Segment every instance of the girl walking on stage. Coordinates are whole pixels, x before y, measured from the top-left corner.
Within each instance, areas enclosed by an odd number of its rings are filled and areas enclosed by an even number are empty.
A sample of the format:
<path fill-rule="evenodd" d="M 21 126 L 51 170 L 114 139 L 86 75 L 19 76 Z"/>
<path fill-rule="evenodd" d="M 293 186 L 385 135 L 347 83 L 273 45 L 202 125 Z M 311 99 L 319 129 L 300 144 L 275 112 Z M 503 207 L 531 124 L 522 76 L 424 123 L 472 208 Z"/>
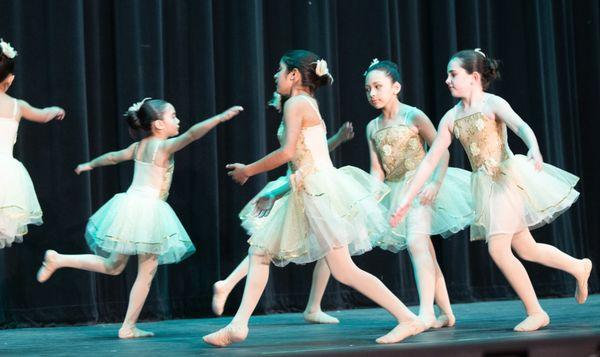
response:
<path fill-rule="evenodd" d="M 439 126 L 438 134 L 431 149 L 420 165 L 410 186 L 391 222 L 395 226 L 406 215 L 413 200 L 450 145 L 453 135 L 460 141 L 466 152 L 473 170 L 471 181 L 475 219 L 471 227 L 471 240 L 485 239 L 492 258 L 503 273 L 525 306 L 527 318 L 514 327 L 515 331 L 534 331 L 549 324 L 549 317 L 540 305 L 528 275 L 523 265 L 513 254 L 512 249 L 523 259 L 565 271 L 576 279 L 575 299 L 579 304 L 584 303 L 588 295 L 588 280 L 592 267 L 590 259 L 576 259 L 548 244 L 536 243 L 529 230 L 550 222 L 571 206 L 580 194 L 573 188 L 578 180 L 576 176 L 543 162 L 536 136 L 530 128 L 503 98 L 486 92 L 487 87 L 498 75 L 497 61 L 488 57 L 479 49 L 461 51 L 452 56 L 448 64 L 446 82 L 452 96 L 461 100 L 444 115 Z M 519 136 L 529 148 L 527 156 L 513 154 L 507 144 L 507 127 Z"/>
<path fill-rule="evenodd" d="M 233 179 L 242 185 L 250 177 L 273 169 L 289 162 L 292 173 L 287 184 L 291 187 L 290 192 L 280 199 L 279 209 L 273 208 L 264 224 L 253 232 L 249 242 L 250 265 L 242 302 L 232 321 L 225 327 L 203 338 L 206 343 L 221 347 L 244 340 L 247 336 L 249 319 L 261 296 L 268 278 L 270 262 L 282 266 L 290 262 L 301 264 L 325 258 L 331 272 L 335 279 L 354 288 L 390 312 L 398 322 L 396 328 L 378 339 L 379 344 L 398 342 L 425 329 L 424 324 L 390 291 L 375 277 L 357 267 L 350 258 L 350 254 L 359 254 L 371 249 L 371 238 L 384 235 L 388 229 L 384 208 L 376 201 L 388 192 L 386 187 L 363 171 L 350 166 L 339 169 L 334 168 L 328 152 L 325 128 L 314 96 L 316 89 L 332 82 L 326 62 L 312 52 L 296 49 L 285 54 L 280 61 L 280 69 L 275 76 L 278 92 L 289 98 L 284 104 L 283 119 L 278 134 L 282 147 L 251 165 L 233 164 L 227 166 Z M 282 187 L 281 193 L 289 188 Z"/>
<path fill-rule="evenodd" d="M 436 327 L 453 326 L 455 322 L 443 274 L 437 261 L 430 235 L 441 235 L 446 238 L 461 230 L 472 222 L 473 216 L 469 186 L 470 180 L 469 172 L 455 168 L 448 168 L 449 152 L 445 151 L 435 173 L 415 200 L 406 220 L 391 230 L 389 234 L 374 243 L 381 248 L 395 252 L 407 248 L 412 262 L 420 303 L 419 315 L 427 327 Z M 384 201 L 385 206 L 394 213 L 409 181 L 413 178 L 416 168 L 425 155 L 425 144 L 431 145 L 437 132 L 430 120 L 421 110 L 401 102 L 398 97 L 401 90 L 400 75 L 397 65 L 392 62 L 374 60 L 365 73 L 365 88 L 369 104 L 382 112 L 379 116 L 368 123 L 366 130 L 371 162 L 371 174 L 388 185 L 391 191 Z M 434 298 L 442 313 L 436 321 L 434 307 Z"/>

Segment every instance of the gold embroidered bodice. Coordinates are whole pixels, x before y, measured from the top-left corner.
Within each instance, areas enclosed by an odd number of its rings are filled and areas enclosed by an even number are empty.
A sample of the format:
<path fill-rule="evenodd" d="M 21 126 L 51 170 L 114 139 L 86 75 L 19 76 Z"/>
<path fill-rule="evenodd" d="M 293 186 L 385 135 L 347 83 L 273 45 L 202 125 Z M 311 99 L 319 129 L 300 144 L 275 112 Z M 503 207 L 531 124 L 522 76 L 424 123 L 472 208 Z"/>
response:
<path fill-rule="evenodd" d="M 407 172 L 415 170 L 426 154 L 423 142 L 419 134 L 414 132 L 409 126 L 402 124 L 397 124 L 374 131 L 372 135 L 375 150 L 384 169 L 386 181 L 399 181 L 403 179 Z"/>
<path fill-rule="evenodd" d="M 512 154 L 507 144 L 507 131 L 505 123 L 495 120 L 490 119 L 481 112 L 478 112 L 455 120 L 453 132 L 456 138 L 460 141 L 466 152 L 472 168 L 474 172 L 481 169 L 489 175 L 496 177 L 499 173 L 498 167 L 500 163 L 509 158 Z"/>
<path fill-rule="evenodd" d="M 321 120 L 321 124 L 302 128 L 296 146 L 296 151 L 293 159 L 287 164 L 292 173 L 301 172 L 301 176 L 305 176 L 325 168 L 329 168 L 333 167 L 329 154 L 325 125 Z M 281 146 L 285 146 L 285 126 L 283 120 L 279 127 L 277 135 Z"/>

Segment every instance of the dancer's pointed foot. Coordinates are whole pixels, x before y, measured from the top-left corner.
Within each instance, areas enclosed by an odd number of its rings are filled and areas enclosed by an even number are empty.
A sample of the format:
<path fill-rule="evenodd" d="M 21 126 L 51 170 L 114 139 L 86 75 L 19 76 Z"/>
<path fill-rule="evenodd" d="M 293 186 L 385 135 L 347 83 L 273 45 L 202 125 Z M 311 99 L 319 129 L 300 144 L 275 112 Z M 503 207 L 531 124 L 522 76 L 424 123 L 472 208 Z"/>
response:
<path fill-rule="evenodd" d="M 303 314 L 304 320 L 309 323 L 320 324 L 336 324 L 340 323 L 338 319 L 320 310 L 315 312 L 310 312 L 304 311 Z"/>
<path fill-rule="evenodd" d="M 245 340 L 248 334 L 248 326 L 235 326 L 230 324 L 225 327 L 213 333 L 204 336 L 203 339 L 205 343 L 212 345 L 216 347 L 225 347 L 233 343 L 240 342 Z"/>
<path fill-rule="evenodd" d="M 514 331 L 521 332 L 528 332 L 535 331 L 546 326 L 550 323 L 550 319 L 546 312 L 542 311 L 537 313 L 530 315 L 524 320 L 520 323 L 514 327 Z"/>
<path fill-rule="evenodd" d="M 56 261 L 58 254 L 55 250 L 47 250 L 45 253 L 44 260 L 42 264 L 37 273 L 37 278 L 38 282 L 43 283 L 49 279 L 58 267 Z"/>
<path fill-rule="evenodd" d="M 586 259 L 582 259 L 583 269 L 581 275 L 577 279 L 577 284 L 575 294 L 575 298 L 578 304 L 583 304 L 587 300 L 588 294 L 588 282 L 589 278 L 592 268 L 592 263 L 590 259 L 584 258 Z"/>
<path fill-rule="evenodd" d="M 230 291 L 226 286 L 225 281 L 221 280 L 214 283 L 213 288 L 212 309 L 215 315 L 221 316 L 224 310 L 224 307 Z"/>
<path fill-rule="evenodd" d="M 454 326 L 456 322 L 455 317 L 452 313 L 447 314 L 445 313 L 441 313 L 435 321 L 432 326 L 432 328 L 437 329 L 445 327 L 452 327 Z"/>
<path fill-rule="evenodd" d="M 400 342 L 408 337 L 416 335 L 428 329 L 424 322 L 421 319 L 417 318 L 411 322 L 407 323 L 402 323 L 398 325 L 393 329 L 385 335 L 378 338 L 375 342 L 382 344 L 388 344 Z"/>
<path fill-rule="evenodd" d="M 121 339 L 128 339 L 141 338 L 150 337 L 154 336 L 154 333 L 149 331 L 142 330 L 136 327 L 134 326 L 136 325 L 130 326 L 126 326 L 124 325 L 119 329 L 118 336 Z"/>

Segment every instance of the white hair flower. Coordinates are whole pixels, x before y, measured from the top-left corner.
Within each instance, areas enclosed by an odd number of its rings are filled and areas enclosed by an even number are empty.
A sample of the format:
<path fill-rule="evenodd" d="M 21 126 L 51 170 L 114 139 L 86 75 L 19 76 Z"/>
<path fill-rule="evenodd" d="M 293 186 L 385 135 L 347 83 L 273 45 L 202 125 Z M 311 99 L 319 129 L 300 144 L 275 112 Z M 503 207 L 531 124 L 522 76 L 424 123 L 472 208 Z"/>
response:
<path fill-rule="evenodd" d="M 315 71 L 318 76 L 321 77 L 325 75 L 329 75 L 329 71 L 328 69 L 327 62 L 323 59 L 321 59 L 316 61 L 316 66 Z"/>
<path fill-rule="evenodd" d="M 128 112 L 138 112 L 141 107 L 145 101 L 146 101 L 152 98 L 149 97 L 146 97 L 140 101 L 131 105 L 128 110 Z"/>
<path fill-rule="evenodd" d="M 363 76 L 367 77 L 370 68 L 375 65 L 379 63 L 379 60 L 376 58 L 374 58 L 369 65 L 367 69 L 363 74 Z"/>
<path fill-rule="evenodd" d="M 6 42 L 2 39 L 0 39 L 0 45 L 2 53 L 9 58 L 11 58 L 11 59 L 17 56 L 18 53 L 14 49 L 10 44 L 11 43 Z"/>
<path fill-rule="evenodd" d="M 480 49 L 482 48 L 475 48 L 474 51 L 475 52 L 479 54 L 485 58 L 487 58 L 486 54 Z"/>

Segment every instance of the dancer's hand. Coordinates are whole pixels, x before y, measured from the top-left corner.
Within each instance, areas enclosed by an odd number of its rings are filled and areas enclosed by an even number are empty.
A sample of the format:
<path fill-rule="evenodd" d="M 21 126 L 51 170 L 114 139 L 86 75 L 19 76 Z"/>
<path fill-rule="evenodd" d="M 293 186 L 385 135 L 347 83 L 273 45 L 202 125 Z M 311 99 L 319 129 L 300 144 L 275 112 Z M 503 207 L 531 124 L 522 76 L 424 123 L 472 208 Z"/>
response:
<path fill-rule="evenodd" d="M 268 216 L 271 210 L 272 209 L 277 198 L 271 195 L 265 195 L 258 198 L 255 205 L 254 215 L 259 218 L 265 217 Z"/>
<path fill-rule="evenodd" d="M 83 172 L 92 170 L 93 168 L 89 162 L 87 162 L 85 163 L 79 164 L 74 170 L 77 175 L 79 175 Z"/>
<path fill-rule="evenodd" d="M 543 166 L 543 158 L 538 148 L 533 148 L 528 151 L 527 157 L 531 162 L 532 160 L 536 171 L 541 171 L 541 170 Z"/>
<path fill-rule="evenodd" d="M 53 116 L 53 120 L 63 120 L 65 116 L 65 110 L 59 107 L 52 107 L 52 108 L 55 112 L 55 114 Z"/>
<path fill-rule="evenodd" d="M 237 115 L 244 110 L 243 107 L 239 106 L 233 106 L 220 114 L 220 118 L 219 120 L 221 123 L 229 120 Z"/>
<path fill-rule="evenodd" d="M 398 208 L 394 214 L 392 216 L 389 221 L 390 225 L 394 228 L 402 221 L 408 212 L 410 208 L 410 202 L 409 202 L 404 199 L 402 199 Z"/>
<path fill-rule="evenodd" d="M 421 204 L 422 205 L 431 205 L 435 199 L 439 191 L 440 187 L 439 183 L 430 182 L 422 189 L 418 197 Z"/>
<path fill-rule="evenodd" d="M 353 128 L 353 124 L 350 122 L 345 122 L 339 129 L 336 135 L 341 141 L 341 143 L 343 143 L 353 139 L 355 134 Z"/>
<path fill-rule="evenodd" d="M 235 164 L 230 164 L 226 165 L 226 169 L 230 170 L 228 173 L 229 177 L 230 175 L 234 181 L 239 184 L 242 185 L 248 180 L 249 176 L 246 172 L 246 165 L 239 163 L 233 163 Z"/>

